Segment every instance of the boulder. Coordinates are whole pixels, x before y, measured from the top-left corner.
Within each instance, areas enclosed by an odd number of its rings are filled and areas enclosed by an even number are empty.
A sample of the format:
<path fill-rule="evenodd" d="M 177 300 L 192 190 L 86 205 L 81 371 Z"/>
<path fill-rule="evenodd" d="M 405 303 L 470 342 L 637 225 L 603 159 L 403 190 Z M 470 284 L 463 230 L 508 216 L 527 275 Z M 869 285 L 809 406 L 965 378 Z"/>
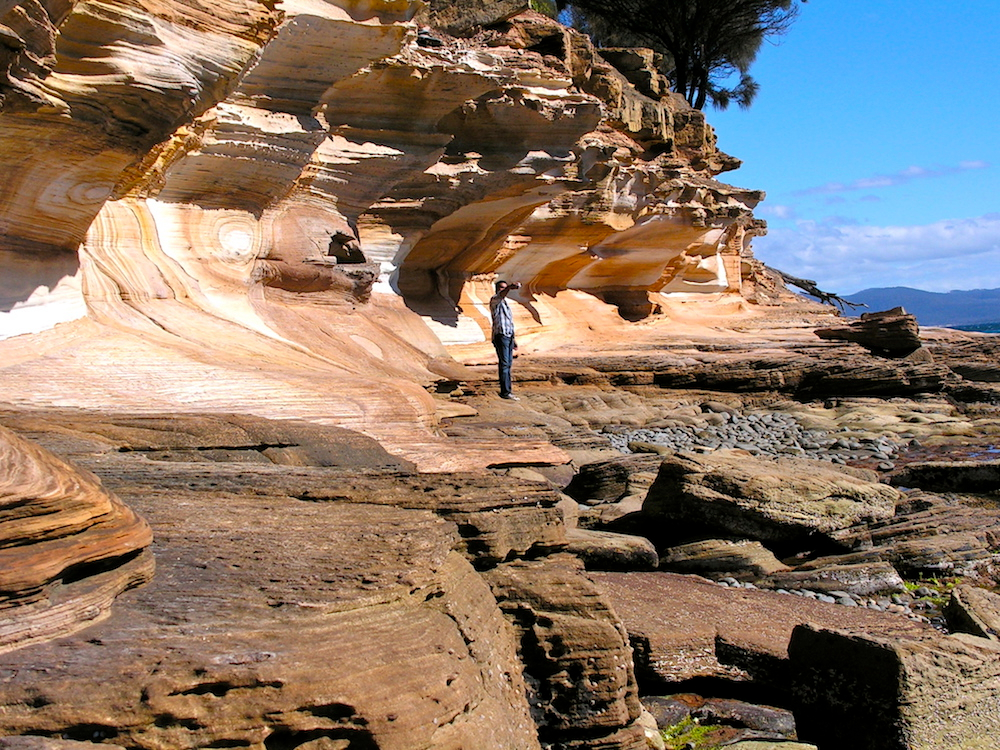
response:
<path fill-rule="evenodd" d="M 646 488 L 645 492 L 630 493 L 617 502 L 591 506 L 580 506 L 579 521 L 579 526 L 599 530 L 609 530 L 642 535 L 644 528 L 630 528 L 630 521 L 639 515 L 649 487 L 655 479 L 655 473 L 644 473 Z M 638 481 L 629 486 L 633 489 L 638 489 Z M 641 475 L 633 475 L 634 479 Z"/>
<path fill-rule="evenodd" d="M 796 736 L 794 719 L 790 711 L 728 699 L 706 698 L 690 692 L 663 697 L 651 696 L 642 699 L 656 724 L 671 740 L 670 747 L 729 747 L 742 741 L 794 740 Z"/>
<path fill-rule="evenodd" d="M 657 456 L 645 455 L 624 455 L 609 459 L 583 464 L 577 474 L 565 489 L 565 493 L 582 503 L 594 505 L 618 501 L 628 493 L 631 475 L 658 470 L 660 460 Z"/>
<path fill-rule="evenodd" d="M 905 356 L 922 346 L 916 317 L 907 313 L 902 307 L 886 311 L 861 314 L 860 319 L 843 326 L 816 329 L 815 334 L 821 339 L 850 341 L 857 343 L 874 352 L 881 353 L 891 356 Z"/>
<path fill-rule="evenodd" d="M 648 696 L 643 698 L 643 704 L 656 720 L 658 726 L 662 729 L 675 725 L 689 717 L 703 724 L 712 724 L 747 729 L 771 739 L 792 740 L 796 738 L 795 720 L 789 710 L 731 699 L 717 698 L 707 698 L 694 694 L 678 694 L 670 696 Z"/>
<path fill-rule="evenodd" d="M 774 573 L 766 578 L 766 585 L 773 588 L 796 589 L 806 589 L 828 594 L 837 591 L 842 591 L 859 596 L 870 596 L 880 594 L 902 593 L 905 589 L 904 582 L 898 573 L 889 562 L 878 561 L 874 562 L 846 564 L 830 562 L 821 566 L 800 567 L 794 570 L 787 570 Z"/>
<path fill-rule="evenodd" d="M 642 537 L 618 533 L 577 528 L 567 530 L 567 551 L 576 554 L 584 563 L 587 570 L 656 570 L 659 560 L 655 548 L 650 541 Z"/>
<path fill-rule="evenodd" d="M 643 706 L 654 718 L 658 726 L 662 729 L 675 725 L 690 716 L 692 711 L 704 700 L 700 696 L 692 694 L 678 694 L 669 696 L 643 696 L 642 701 Z"/>
<path fill-rule="evenodd" d="M 762 734 L 770 735 L 770 739 L 791 740 L 796 739 L 796 727 L 792 712 L 785 709 L 753 704 L 738 700 L 718 698 L 706 700 L 692 711 L 692 716 L 704 724 L 721 724 L 750 729 Z"/>
<path fill-rule="evenodd" d="M 782 563 L 766 548 L 758 542 L 744 540 L 738 541 L 711 539 L 672 547 L 666 550 L 661 559 L 661 568 L 675 572 L 694 573 L 714 577 L 721 575 L 730 575 L 739 580 L 757 580 L 783 570 L 788 570 L 788 566 Z"/>
<path fill-rule="evenodd" d="M 978 587 L 962 584 L 954 588 L 944 609 L 944 614 L 949 628 L 956 632 L 962 632 L 1000 642 L 1000 595 Z"/>
<path fill-rule="evenodd" d="M 813 625 L 801 625 L 794 630 L 788 649 L 792 677 L 790 682 L 799 737 L 827 747 L 867 750 L 939 750 L 943 748 L 996 748 L 1000 735 L 1000 644 L 964 634 L 945 636 L 931 632 L 920 637 L 885 638 L 855 631 L 827 629 Z"/>
<path fill-rule="evenodd" d="M 886 519 L 892 517 L 899 492 L 895 489 L 835 470 L 820 462 L 804 459 L 769 460 L 750 456 L 742 451 L 719 451 L 706 455 L 680 454 L 664 458 L 657 478 L 650 490 L 642 512 L 659 527 L 657 533 L 666 534 L 669 527 L 692 528 L 710 533 L 758 540 L 767 545 L 796 545 L 857 524 Z"/>

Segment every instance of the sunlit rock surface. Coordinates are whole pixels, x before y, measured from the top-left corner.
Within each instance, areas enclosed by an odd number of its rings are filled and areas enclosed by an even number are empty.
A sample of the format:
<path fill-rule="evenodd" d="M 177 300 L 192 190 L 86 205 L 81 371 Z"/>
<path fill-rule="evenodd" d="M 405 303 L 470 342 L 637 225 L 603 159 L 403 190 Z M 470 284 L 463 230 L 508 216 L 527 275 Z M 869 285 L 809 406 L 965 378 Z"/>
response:
<path fill-rule="evenodd" d="M 0 653 L 79 630 L 107 617 L 115 596 L 150 579 L 153 571 L 153 557 L 144 551 L 152 539 L 148 524 L 103 488 L 95 475 L 74 468 L 47 451 L 0 426 L 0 620 Z"/>
<path fill-rule="evenodd" d="M 346 748 L 642 748 L 645 742 L 628 637 L 607 599 L 570 555 L 556 484 L 568 482 L 570 456 L 593 449 L 601 420 L 651 418 L 649 396 L 609 387 L 758 383 L 758 370 L 726 358 L 731 336 L 745 343 L 754 334 L 713 327 L 765 318 L 789 297 L 750 252 L 749 241 L 765 229 L 751 212 L 764 195 L 716 179 L 739 162 L 719 151 L 704 116 L 667 91 L 648 51 L 596 51 L 587 38 L 515 3 L 336 0 L 141 0 L 0 1 L 0 418 L 95 474 L 150 521 L 159 570 L 150 584 L 110 599 L 148 576 L 148 530 L 82 474 L 9 441 L 13 466 L 40 466 L 31 481 L 63 492 L 58 511 L 27 523 L 28 532 L 58 535 L 54 557 L 35 558 L 24 536 L 0 539 L 19 564 L 0 568 L 16 606 L 60 627 L 1 636 L 16 647 L 0 664 L 0 732 L 147 747 Z M 521 345 L 518 384 L 551 384 L 547 409 L 531 410 L 492 397 L 488 302 L 497 277 L 522 283 L 513 304 Z M 859 381 L 771 343 L 772 356 L 787 364 L 767 388 L 792 393 L 818 378 L 834 393 Z M 870 369 L 871 388 L 938 385 L 946 368 L 903 362 Z M 91 628 L 60 597 L 79 590 Z M 602 362 L 574 359 L 597 343 L 609 354 Z M 818 359 L 832 348 L 800 325 Z M 24 491 L 18 470 L 11 473 L 15 510 Z M 693 336 L 669 355 L 668 338 Z"/>
<path fill-rule="evenodd" d="M 100 2 L 5 4 L 0 20 L 3 41 L 0 125 L 0 338 L 5 338 L 0 400 L 25 405 L 220 412 L 244 410 L 272 418 L 294 417 L 363 431 L 423 470 L 567 460 L 550 445 L 450 441 L 445 452 L 437 435 L 438 411 L 425 386 L 469 375 L 453 360 L 480 361 L 489 354 L 487 301 L 497 276 L 522 282 L 514 307 L 523 344 L 547 349 L 604 321 L 608 331 L 642 318 L 668 324 L 672 305 L 700 297 L 742 313 L 748 299 L 768 301 L 774 292 L 749 250 L 749 239 L 764 230 L 750 213 L 763 194 L 720 184 L 714 176 L 739 163 L 717 150 L 711 127 L 652 75 L 649 54 L 610 56 L 624 73 L 599 56 L 587 38 L 539 14 L 503 7 L 299 0 L 278 4 L 237 0 L 220 4 Z"/>
<path fill-rule="evenodd" d="M 110 741 L 127 747 L 319 747 L 538 749 L 541 732 L 559 741 L 554 747 L 641 748 L 642 736 L 630 650 L 620 623 L 573 557 L 560 553 L 567 546 L 556 493 L 547 483 L 488 473 L 417 474 L 391 462 L 370 438 L 301 421 L 275 422 L 242 416 L 100 416 L 69 411 L 4 413 L 2 418 L 103 476 L 105 483 L 149 519 L 158 566 L 153 582 L 117 600 L 107 619 L 74 636 L 25 646 L 0 658 L 0 734 Z M 579 673 L 586 679 L 570 685 L 566 675 Z"/>

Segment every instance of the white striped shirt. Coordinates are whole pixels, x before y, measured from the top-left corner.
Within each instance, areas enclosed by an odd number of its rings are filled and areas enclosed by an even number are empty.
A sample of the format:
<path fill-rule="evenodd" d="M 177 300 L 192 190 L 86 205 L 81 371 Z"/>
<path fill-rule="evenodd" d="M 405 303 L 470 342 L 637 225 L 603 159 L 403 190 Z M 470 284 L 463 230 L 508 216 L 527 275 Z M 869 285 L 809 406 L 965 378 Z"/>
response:
<path fill-rule="evenodd" d="M 512 314 L 509 304 L 505 296 L 495 295 L 490 302 L 490 306 L 492 321 L 492 335 L 514 336 L 514 328 Z"/>

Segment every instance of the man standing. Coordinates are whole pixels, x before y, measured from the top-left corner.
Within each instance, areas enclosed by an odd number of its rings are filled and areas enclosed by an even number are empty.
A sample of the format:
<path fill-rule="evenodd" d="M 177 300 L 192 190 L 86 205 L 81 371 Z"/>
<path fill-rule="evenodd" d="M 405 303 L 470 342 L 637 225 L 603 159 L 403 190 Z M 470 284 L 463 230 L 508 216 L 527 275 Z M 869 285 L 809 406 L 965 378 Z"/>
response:
<path fill-rule="evenodd" d="M 490 308 L 492 320 L 492 340 L 498 356 L 499 386 L 501 398 L 512 400 L 519 400 L 512 392 L 512 383 L 511 372 L 513 352 L 517 347 L 515 340 L 514 328 L 512 314 L 509 304 L 506 298 L 510 291 L 521 287 L 520 283 L 511 284 L 502 280 L 495 283 L 495 294 L 490 301 Z"/>

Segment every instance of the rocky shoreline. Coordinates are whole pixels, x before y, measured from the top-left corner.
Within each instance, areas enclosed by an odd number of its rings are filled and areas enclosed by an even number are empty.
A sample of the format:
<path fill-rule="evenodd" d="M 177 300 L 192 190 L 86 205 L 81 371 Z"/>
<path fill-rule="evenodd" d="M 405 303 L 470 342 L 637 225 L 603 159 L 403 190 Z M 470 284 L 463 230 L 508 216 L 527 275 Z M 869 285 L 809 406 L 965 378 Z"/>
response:
<path fill-rule="evenodd" d="M 845 427 L 835 434 L 819 429 L 806 429 L 794 416 L 778 412 L 753 412 L 746 415 L 731 407 L 715 402 L 708 402 L 695 409 L 680 410 L 675 416 L 639 429 L 612 427 L 603 428 L 612 446 L 624 452 L 640 452 L 654 450 L 659 446 L 671 451 L 708 452 L 721 449 L 740 449 L 754 455 L 777 456 L 796 456 L 842 464 L 871 460 L 880 461 L 879 469 L 887 471 L 895 468 L 892 459 L 908 446 L 920 446 L 913 433 L 873 437 L 855 437 L 853 431 Z"/>
<path fill-rule="evenodd" d="M 987 460 L 967 460 L 997 435 L 999 402 L 963 402 L 943 393 L 798 401 L 773 392 L 680 390 L 654 386 L 616 386 L 599 376 L 612 360 L 594 356 L 587 370 L 521 357 L 520 403 L 494 397 L 488 377 L 439 388 L 434 396 L 451 415 L 441 421 L 453 441 L 545 439 L 568 453 L 570 464 L 526 462 L 467 474 L 419 474 L 371 440 L 345 430 L 238 416 L 124 415 L 52 410 L 5 410 L 3 423 L 92 472 L 151 523 L 157 568 L 153 583 L 120 595 L 104 621 L 56 642 L 14 649 L 0 661 L 0 696 L 8 747 L 66 750 L 68 740 L 135 748 L 159 744 L 252 746 L 271 735 L 300 748 L 323 736 L 349 749 L 360 738 L 424 738 L 431 747 L 448 745 L 428 728 L 448 726 L 464 747 L 530 748 L 642 747 L 841 748 L 846 740 L 834 728 L 865 720 L 868 748 L 930 748 L 898 734 L 897 700 L 913 704 L 906 732 L 974 734 L 991 724 L 993 650 L 999 634 L 1000 509 Z M 300 648 L 342 660 L 346 643 L 361 651 L 335 677 L 339 718 L 302 720 L 316 679 Z M 363 646 L 365 621 L 420 651 L 421 631 L 444 615 L 458 630 L 432 626 L 441 639 L 419 675 L 382 645 Z M 907 683 L 887 687 L 852 649 L 892 655 Z M 103 705 L 122 705 L 121 713 L 97 722 L 79 686 L 103 671 Z M 817 670 L 831 686 L 848 677 L 881 714 L 828 692 L 809 675 Z M 402 720 L 400 698 L 379 688 L 395 679 L 409 686 L 412 720 Z M 225 730 L 210 717 L 223 705 L 245 717 Z M 982 698 L 956 717 L 950 706 L 956 691 Z M 317 532 L 336 543 L 296 562 Z M 217 650 L 247 653 L 201 675 Z M 486 727 L 513 717 L 509 735 L 501 739 Z M 493 690 L 498 664 L 509 677 L 509 689 Z M 285 642 L 289 626 L 315 634 Z M 128 696 L 151 691 L 163 696 L 136 703 Z M 801 643 L 823 643 L 823 662 Z M 363 678 L 372 667 L 394 677 Z M 36 669 L 48 670 L 47 687 L 40 687 Z M 983 663 L 973 679 L 962 670 Z"/>
<path fill-rule="evenodd" d="M 651 49 L 599 50 L 589 37 L 515 1 L 105 1 L 6 3 L 0 11 L 0 166 L 0 701 L 0 750 L 640 750 L 720 745 L 745 750 L 1000 750 L 1000 471 L 988 457 L 1000 434 L 1000 339 L 925 329 L 900 309 L 846 323 L 830 308 L 793 294 L 750 248 L 767 227 L 753 212 L 765 194 L 719 180 L 740 161 L 721 151 L 705 115 L 670 90 Z M 489 304 L 497 279 L 517 283 L 509 299 L 520 348 L 514 371 L 519 402 L 498 398 Z"/>

